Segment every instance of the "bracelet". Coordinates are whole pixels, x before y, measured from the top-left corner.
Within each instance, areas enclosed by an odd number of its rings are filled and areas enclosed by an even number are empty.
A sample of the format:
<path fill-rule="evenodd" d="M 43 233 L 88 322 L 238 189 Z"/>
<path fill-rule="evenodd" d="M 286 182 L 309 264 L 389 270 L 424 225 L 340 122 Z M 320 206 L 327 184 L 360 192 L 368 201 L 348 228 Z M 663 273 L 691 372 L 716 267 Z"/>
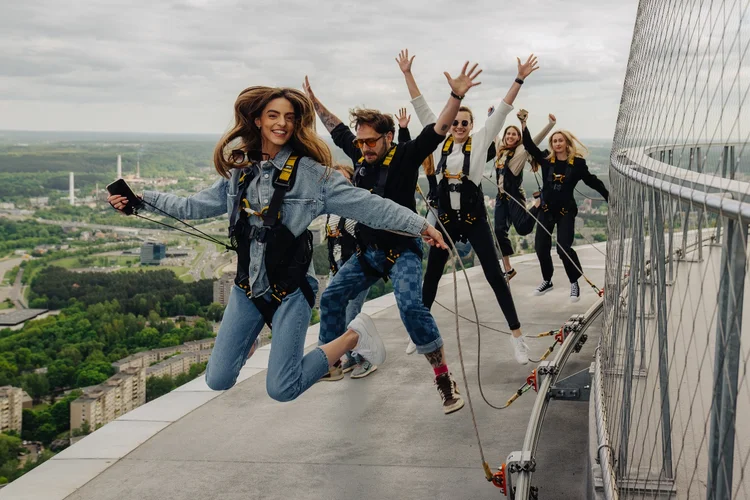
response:
<path fill-rule="evenodd" d="M 524 82 L 525 81 L 519 78 L 516 78 L 515 81 L 517 83 L 520 85 L 523 85 Z"/>
<path fill-rule="evenodd" d="M 452 90 L 450 94 L 450 96 L 460 101 L 463 100 L 464 96 L 460 96 L 454 92 Z"/>

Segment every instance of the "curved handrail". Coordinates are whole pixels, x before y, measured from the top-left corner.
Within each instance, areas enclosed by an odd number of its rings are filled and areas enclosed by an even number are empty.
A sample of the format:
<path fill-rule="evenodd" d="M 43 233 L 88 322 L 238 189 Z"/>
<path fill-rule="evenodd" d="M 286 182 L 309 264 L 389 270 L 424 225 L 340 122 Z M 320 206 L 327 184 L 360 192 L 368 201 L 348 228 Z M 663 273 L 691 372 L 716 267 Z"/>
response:
<path fill-rule="evenodd" d="M 612 168 L 621 174 L 635 181 L 658 190 L 666 194 L 684 201 L 698 204 L 707 211 L 718 214 L 750 218 L 750 204 L 741 200 L 750 194 L 750 183 L 726 179 L 708 174 L 701 174 L 672 166 L 649 157 L 644 152 L 645 148 L 632 148 L 613 151 L 610 159 Z M 705 186 L 706 190 L 679 184 L 664 179 L 664 176 L 687 181 L 692 184 Z M 719 192 L 708 192 L 708 188 L 721 191 Z M 731 199 L 736 197 L 740 200 Z"/>
<path fill-rule="evenodd" d="M 554 372 L 544 377 L 539 385 L 537 395 L 531 413 L 524 440 L 523 451 L 530 452 L 530 459 L 535 456 L 544 419 L 550 400 L 548 396 L 550 390 L 557 380 L 568 359 L 584 333 L 603 310 L 603 298 L 599 298 L 586 312 L 582 317 L 577 320 L 578 326 L 567 336 L 552 363 L 557 368 Z M 530 492 L 533 470 L 520 470 L 518 474 L 518 482 L 516 488 L 515 500 L 528 500 Z"/>

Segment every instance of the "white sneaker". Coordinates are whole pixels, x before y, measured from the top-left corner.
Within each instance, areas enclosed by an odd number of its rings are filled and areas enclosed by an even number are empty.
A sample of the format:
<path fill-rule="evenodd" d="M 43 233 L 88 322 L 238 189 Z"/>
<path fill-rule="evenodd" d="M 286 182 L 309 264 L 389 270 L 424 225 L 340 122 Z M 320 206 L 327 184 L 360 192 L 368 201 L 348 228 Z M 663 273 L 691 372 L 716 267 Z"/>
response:
<path fill-rule="evenodd" d="M 509 339 L 510 343 L 514 350 L 515 359 L 519 364 L 524 365 L 528 363 L 528 347 L 526 344 L 523 336 L 515 337 L 511 335 Z"/>
<path fill-rule="evenodd" d="M 368 315 L 360 312 L 349 324 L 348 328 L 358 333 L 359 337 L 358 343 L 352 351 L 360 355 L 371 363 L 379 366 L 383 364 L 386 358 L 386 351 L 383 342 L 378 333 L 374 323 Z"/>
<path fill-rule="evenodd" d="M 406 352 L 407 355 L 410 355 L 416 352 L 417 347 L 415 343 L 410 339 L 405 352 Z"/>

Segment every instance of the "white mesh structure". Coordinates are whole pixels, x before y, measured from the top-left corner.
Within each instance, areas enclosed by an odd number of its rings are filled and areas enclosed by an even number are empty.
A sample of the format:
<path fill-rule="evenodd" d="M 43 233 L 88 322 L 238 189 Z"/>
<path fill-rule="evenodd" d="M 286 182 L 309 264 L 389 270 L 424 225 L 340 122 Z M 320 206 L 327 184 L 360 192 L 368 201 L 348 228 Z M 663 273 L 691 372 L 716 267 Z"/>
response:
<path fill-rule="evenodd" d="M 594 390 L 601 402 L 596 409 L 605 496 L 609 498 L 750 498 L 750 480 L 744 474 L 750 457 L 750 381 L 746 376 L 750 353 L 750 329 L 743 314 L 747 268 L 747 235 L 750 218 L 750 166 L 748 155 L 750 68 L 750 1 L 641 1 L 640 2 L 611 159 L 611 187 L 605 294 L 605 330 L 598 349 Z"/>

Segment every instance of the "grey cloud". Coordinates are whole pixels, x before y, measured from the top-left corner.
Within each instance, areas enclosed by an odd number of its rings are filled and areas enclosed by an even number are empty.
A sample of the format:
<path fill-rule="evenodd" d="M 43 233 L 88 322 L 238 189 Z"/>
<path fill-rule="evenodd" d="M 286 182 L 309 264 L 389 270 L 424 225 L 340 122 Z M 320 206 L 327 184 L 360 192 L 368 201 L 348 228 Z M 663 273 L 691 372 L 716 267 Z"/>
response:
<path fill-rule="evenodd" d="M 304 74 L 311 74 L 316 90 L 337 114 L 361 103 L 390 110 L 409 102 L 403 78 L 393 59 L 401 48 L 408 47 L 417 55 L 415 70 L 424 94 L 441 104 L 448 90 L 442 71 L 456 75 L 465 59 L 481 62 L 483 85 L 471 91 L 472 102 L 492 101 L 505 91 L 515 72 L 515 58 L 537 50 L 542 67 L 523 92 L 541 99 L 554 95 L 556 85 L 574 84 L 613 99 L 611 105 L 616 108 L 628 53 L 636 2 L 573 0 L 566 2 L 517 2 L 513 4 L 464 1 L 457 16 L 454 0 L 381 1 L 376 3 L 281 1 L 270 3 L 228 0 L 196 0 L 153 3 L 140 0 L 97 2 L 91 0 L 63 5 L 53 0 L 16 2 L 4 7 L 0 25 L 0 45 L 11 48 L 0 55 L 0 107 L 3 101 L 76 104 L 82 112 L 48 117 L 60 129 L 86 128 L 86 116 L 97 117 L 101 106 L 122 106 L 122 112 L 109 127 L 137 126 L 129 114 L 132 103 L 148 108 L 201 106 L 209 102 L 230 103 L 242 88 L 259 83 L 300 87 Z M 215 132 L 216 123 L 225 124 L 229 109 L 217 109 L 204 131 Z M 179 123 L 166 119 L 151 124 L 158 130 L 180 132 Z M 12 128 L 19 117 L 0 117 L 0 128 Z"/>

